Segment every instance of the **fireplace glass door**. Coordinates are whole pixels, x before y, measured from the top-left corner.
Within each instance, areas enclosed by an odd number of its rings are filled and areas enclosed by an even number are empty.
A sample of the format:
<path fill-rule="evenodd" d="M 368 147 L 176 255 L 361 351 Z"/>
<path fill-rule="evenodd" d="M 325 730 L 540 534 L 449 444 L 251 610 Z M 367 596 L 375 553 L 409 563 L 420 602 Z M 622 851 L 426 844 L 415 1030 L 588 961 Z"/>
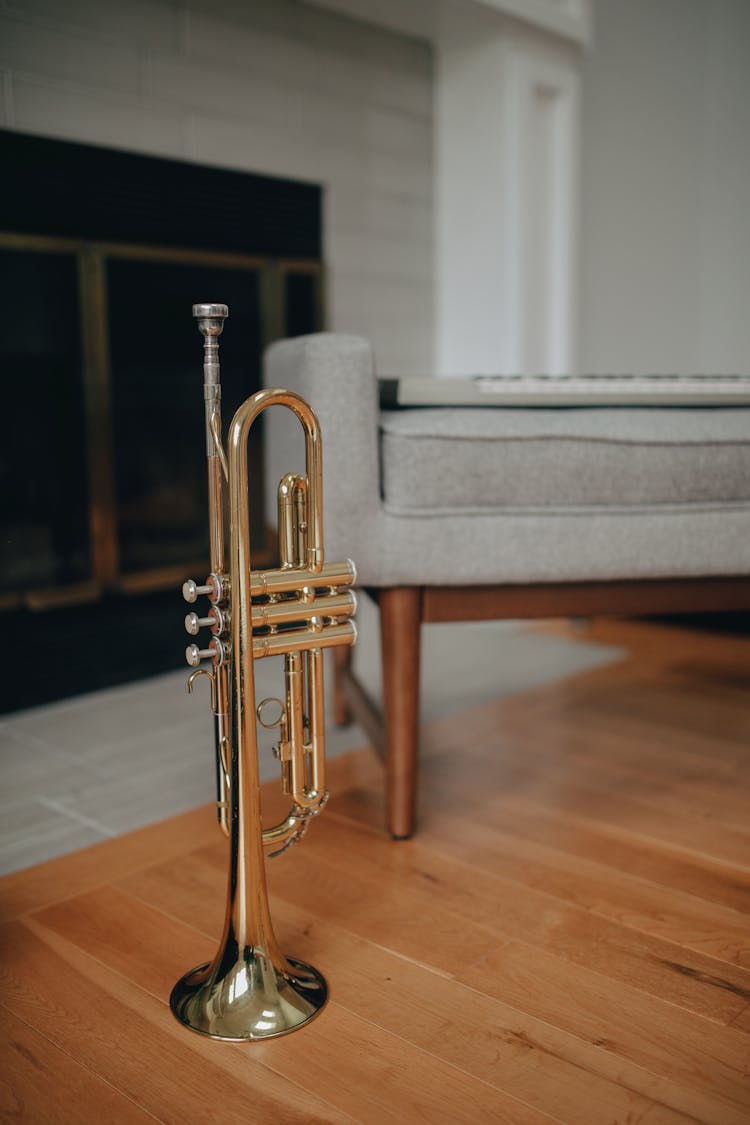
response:
<path fill-rule="evenodd" d="M 0 597 L 21 596 L 37 588 L 86 582 L 91 576 L 90 565 L 86 465 L 86 407 L 82 368 L 76 255 L 69 253 L 29 253 L 0 246 L 0 306 L 4 312 L 0 342 L 5 406 L 0 473 L 2 524 L 0 555 Z"/>
<path fill-rule="evenodd" d="M 213 269 L 208 296 L 204 267 L 181 263 L 112 258 L 108 263 L 107 284 L 113 430 L 115 500 L 119 570 L 124 577 L 154 568 L 204 563 L 208 556 L 205 444 L 202 380 L 203 339 L 190 315 L 193 300 L 225 302 L 231 310 L 220 343 L 222 410 L 225 428 L 241 401 L 260 387 L 261 332 L 258 271 Z"/>
<path fill-rule="evenodd" d="M 262 350 L 272 339 L 320 328 L 320 263 L 275 259 L 223 252 L 191 251 L 7 234 L 0 236 L 0 295 L 6 316 L 0 347 L 7 408 L 0 476 L 2 491 L 2 550 L 0 554 L 0 608 L 41 608 L 95 600 L 104 593 L 151 591 L 175 586 L 191 573 L 202 574 L 208 563 L 206 474 L 202 370 L 203 340 L 190 313 L 193 302 L 225 302 L 231 311 L 220 340 L 223 429 L 241 402 L 260 387 Z M 262 507 L 262 417 L 249 445 L 253 550 L 259 566 L 272 560 Z"/>

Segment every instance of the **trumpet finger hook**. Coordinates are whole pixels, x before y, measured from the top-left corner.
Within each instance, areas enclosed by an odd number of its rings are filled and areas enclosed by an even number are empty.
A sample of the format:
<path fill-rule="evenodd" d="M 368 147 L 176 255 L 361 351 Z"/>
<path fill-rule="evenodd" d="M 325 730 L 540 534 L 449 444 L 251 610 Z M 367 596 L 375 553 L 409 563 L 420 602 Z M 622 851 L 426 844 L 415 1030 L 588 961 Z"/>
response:
<path fill-rule="evenodd" d="M 208 677 L 211 683 L 211 693 L 212 709 L 216 712 L 216 686 L 215 673 L 203 667 L 199 667 L 192 672 L 188 678 L 187 685 L 188 693 L 192 695 L 195 679 L 202 675 Z"/>

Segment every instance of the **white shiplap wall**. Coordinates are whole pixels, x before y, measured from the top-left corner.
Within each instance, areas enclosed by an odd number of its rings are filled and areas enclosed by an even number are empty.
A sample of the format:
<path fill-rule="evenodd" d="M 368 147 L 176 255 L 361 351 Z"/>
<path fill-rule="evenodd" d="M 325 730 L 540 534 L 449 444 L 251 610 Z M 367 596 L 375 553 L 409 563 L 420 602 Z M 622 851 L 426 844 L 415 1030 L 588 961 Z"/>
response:
<path fill-rule="evenodd" d="M 362 333 L 374 342 L 381 371 L 430 371 L 433 339 L 432 253 L 432 54 L 428 44 L 287 0 L 0 0 L 0 125 L 21 131 L 316 182 L 324 185 L 324 253 L 328 274 L 328 326 L 334 330 Z"/>

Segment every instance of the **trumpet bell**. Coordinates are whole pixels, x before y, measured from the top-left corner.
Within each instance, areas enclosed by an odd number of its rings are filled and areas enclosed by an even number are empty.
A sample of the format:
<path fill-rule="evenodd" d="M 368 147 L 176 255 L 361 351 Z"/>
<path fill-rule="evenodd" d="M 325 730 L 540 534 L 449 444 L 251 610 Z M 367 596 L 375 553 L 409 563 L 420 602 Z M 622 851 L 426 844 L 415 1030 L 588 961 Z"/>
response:
<path fill-rule="evenodd" d="M 173 988 L 170 998 L 170 1007 L 177 1019 L 190 1029 L 215 1039 L 239 1042 L 274 1038 L 296 1030 L 316 1017 L 326 1002 L 328 994 L 327 982 L 315 968 L 297 959 L 285 959 L 287 969 L 280 969 L 266 952 L 256 947 L 240 950 L 234 942 L 223 948 L 224 955 L 220 962 L 201 965 L 181 978 Z"/>

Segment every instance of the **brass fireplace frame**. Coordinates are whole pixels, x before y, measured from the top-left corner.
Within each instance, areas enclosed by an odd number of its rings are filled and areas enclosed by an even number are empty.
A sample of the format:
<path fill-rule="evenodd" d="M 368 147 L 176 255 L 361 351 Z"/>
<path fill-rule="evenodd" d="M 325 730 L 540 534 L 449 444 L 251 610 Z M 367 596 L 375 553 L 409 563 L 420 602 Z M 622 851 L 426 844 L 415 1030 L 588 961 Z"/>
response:
<path fill-rule="evenodd" d="M 0 249 L 29 252 L 65 254 L 76 257 L 81 320 L 82 374 L 85 414 L 88 511 L 91 574 L 88 580 L 70 584 L 0 592 L 0 611 L 22 607 L 44 609 L 96 600 L 105 592 L 117 591 L 131 593 L 160 590 L 178 583 L 187 572 L 205 566 L 206 560 L 185 558 L 184 563 L 125 573 L 120 570 L 117 513 L 115 489 L 111 375 L 107 315 L 107 262 L 114 259 L 232 269 L 259 274 L 261 347 L 287 334 L 286 279 L 294 274 L 312 277 L 314 289 L 314 321 L 316 329 L 324 324 L 324 271 L 320 259 L 302 259 L 196 249 L 120 243 L 77 238 L 0 232 Z M 265 565 L 272 560 L 272 544 L 265 545 L 253 555 Z"/>

